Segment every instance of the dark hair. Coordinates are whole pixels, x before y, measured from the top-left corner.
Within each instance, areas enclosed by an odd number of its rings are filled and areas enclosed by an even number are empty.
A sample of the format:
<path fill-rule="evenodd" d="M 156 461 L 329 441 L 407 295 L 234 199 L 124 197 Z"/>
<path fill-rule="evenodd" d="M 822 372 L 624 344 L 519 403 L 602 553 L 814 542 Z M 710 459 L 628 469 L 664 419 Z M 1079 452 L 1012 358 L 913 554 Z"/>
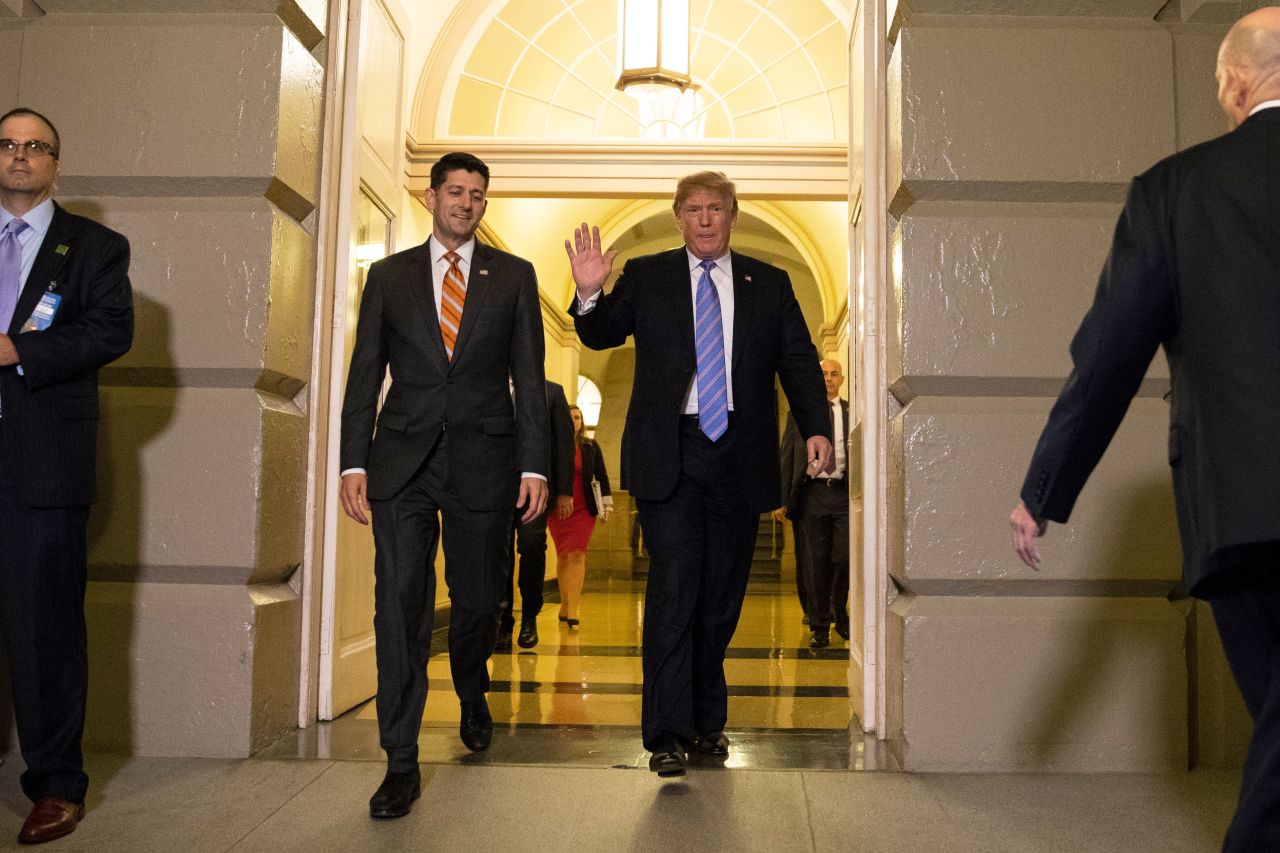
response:
<path fill-rule="evenodd" d="M 582 423 L 574 429 L 574 439 L 575 443 L 580 445 L 590 441 L 586 434 L 586 430 L 585 417 L 582 417 Z M 576 405 L 569 405 L 570 412 L 577 410 L 581 417 L 582 413 L 580 407 Z"/>
<path fill-rule="evenodd" d="M 483 161 L 473 155 L 463 152 L 454 152 L 443 155 L 432 167 L 430 174 L 430 188 L 437 191 L 444 183 L 448 173 L 459 169 L 480 174 L 483 178 L 486 191 L 488 186 L 490 176 L 489 169 Z"/>
<path fill-rule="evenodd" d="M 53 134 L 55 150 L 53 155 L 56 160 L 59 156 L 61 147 L 59 134 L 56 128 L 50 120 L 42 114 L 32 109 L 24 107 L 19 107 L 9 111 L 0 117 L 0 124 L 11 117 L 24 115 L 33 117 L 44 123 Z"/>

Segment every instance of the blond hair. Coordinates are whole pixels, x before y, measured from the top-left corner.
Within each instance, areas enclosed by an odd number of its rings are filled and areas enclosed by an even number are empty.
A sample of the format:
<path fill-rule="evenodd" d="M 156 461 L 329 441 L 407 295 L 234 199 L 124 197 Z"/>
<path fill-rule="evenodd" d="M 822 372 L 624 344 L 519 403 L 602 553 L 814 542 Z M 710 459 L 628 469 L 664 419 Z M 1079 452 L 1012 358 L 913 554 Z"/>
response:
<path fill-rule="evenodd" d="M 672 208 L 678 216 L 683 204 L 693 193 L 700 190 L 721 196 L 731 202 L 731 207 L 734 214 L 738 213 L 738 203 L 735 184 L 722 172 L 712 171 L 704 171 L 682 177 L 678 181 Z"/>

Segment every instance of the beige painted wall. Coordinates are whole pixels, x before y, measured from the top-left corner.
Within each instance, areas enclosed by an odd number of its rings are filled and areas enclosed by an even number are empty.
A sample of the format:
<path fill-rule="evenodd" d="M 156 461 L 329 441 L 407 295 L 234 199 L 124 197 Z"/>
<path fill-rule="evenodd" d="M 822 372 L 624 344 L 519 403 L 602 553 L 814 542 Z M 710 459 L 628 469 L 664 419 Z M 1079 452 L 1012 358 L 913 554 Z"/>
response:
<path fill-rule="evenodd" d="M 1129 178 L 1165 155 L 1221 131 L 1212 96 L 1213 55 L 1226 25 L 1155 17 L 1165 3 L 1153 2 L 1052 4 L 969 3 L 964 14 L 932 16 L 951 8 L 927 1 L 901 5 L 889 62 L 889 194 L 892 204 L 887 380 L 894 397 L 889 443 L 890 575 L 900 590 L 889 611 L 889 731 L 910 770 L 1152 770 L 1237 761 L 1248 730 L 1202 606 L 1174 599 L 1180 559 L 1165 452 L 1167 369 L 1159 356 L 1124 424 L 1066 526 L 1053 526 L 1042 547 L 1043 570 L 1027 571 L 1009 551 L 1006 519 L 1048 409 L 1070 367 L 1066 345 L 1089 303 Z"/>
<path fill-rule="evenodd" d="M 133 351 L 103 373 L 99 501 L 90 519 L 90 691 L 85 745 L 144 754 L 244 756 L 296 726 L 301 631 L 296 571 L 302 559 L 307 447 L 306 403 L 313 329 L 314 246 L 323 69 L 311 54 L 326 30 L 324 2 L 240 2 L 238 14 L 225 14 L 226 4 L 198 0 L 97 3 L 45 0 L 43 17 L 0 20 L 1 109 L 24 104 L 49 114 L 64 141 L 59 201 L 124 233 L 131 241 L 137 330 Z"/>

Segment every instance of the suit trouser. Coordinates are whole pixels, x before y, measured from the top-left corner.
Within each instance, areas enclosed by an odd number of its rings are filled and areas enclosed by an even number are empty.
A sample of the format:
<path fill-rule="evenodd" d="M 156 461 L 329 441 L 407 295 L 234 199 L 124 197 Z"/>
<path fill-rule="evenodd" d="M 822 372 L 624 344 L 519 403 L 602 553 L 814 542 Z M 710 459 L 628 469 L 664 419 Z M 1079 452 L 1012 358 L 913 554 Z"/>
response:
<path fill-rule="evenodd" d="M 402 772 L 417 769 L 418 739 L 428 686 L 427 673 L 436 594 L 435 556 L 438 542 L 443 539 L 445 574 L 451 605 L 448 639 L 452 680 L 461 701 L 482 700 L 489 687 L 487 662 L 495 641 L 497 615 L 507 564 L 512 509 L 485 511 L 467 510 L 454 489 L 447 462 L 447 439 L 443 435 L 423 466 L 399 494 L 388 500 L 370 501 L 375 545 L 375 627 L 378 688 L 376 703 L 382 748 L 387 752 L 389 772 Z"/>
<path fill-rule="evenodd" d="M 85 616 L 87 507 L 31 508 L 15 497 L 16 487 L 0 467 L 0 620 L 11 683 L 14 716 L 26 769 L 20 780 L 24 793 L 32 800 L 48 795 L 81 804 L 89 787 L 81 752 L 88 683 Z"/>
<path fill-rule="evenodd" d="M 809 558 L 802 525 L 798 518 L 792 518 L 791 523 L 795 546 L 796 568 L 796 585 L 797 595 L 806 616 L 808 615 L 810 605 L 806 579 L 806 575 L 810 571 L 807 566 Z"/>
<path fill-rule="evenodd" d="M 1237 810 L 1224 840 L 1223 851 L 1280 850 L 1280 577 L 1250 572 L 1251 577 L 1229 586 L 1221 585 L 1208 597 L 1229 664 L 1254 722 L 1254 729 L 1247 752 Z M 1270 573 L 1280 572 L 1280 566 L 1271 564 Z"/>
<path fill-rule="evenodd" d="M 833 619 L 838 626 L 848 625 L 849 569 L 848 532 L 849 504 L 847 485 L 840 483 L 829 485 L 816 481 L 807 481 L 801 485 L 800 519 L 808 552 L 808 575 L 805 582 L 810 595 L 809 611 L 811 628 L 829 627 Z"/>
<path fill-rule="evenodd" d="M 546 569 L 547 529 L 547 515 L 545 511 L 530 523 L 521 524 L 513 512 L 516 550 L 510 551 L 504 597 L 501 607 L 500 625 L 507 631 L 514 629 L 513 603 L 516 568 L 516 552 L 519 556 L 518 582 L 522 603 L 522 620 L 531 620 L 539 614 L 543 605 L 543 591 Z M 552 508 L 547 511 L 554 511 L 554 502 Z"/>
<path fill-rule="evenodd" d="M 645 747 L 652 750 L 660 737 L 672 734 L 691 742 L 695 732 L 722 731 L 727 721 L 727 688 L 723 666 L 726 650 L 737 626 L 746 589 L 759 519 L 742 494 L 732 417 L 728 431 L 714 444 L 700 431 L 694 417 L 681 418 L 681 472 L 673 495 L 662 501 L 636 499 L 640 522 L 651 558 L 644 608 L 642 659 L 643 665 L 642 735 Z"/>

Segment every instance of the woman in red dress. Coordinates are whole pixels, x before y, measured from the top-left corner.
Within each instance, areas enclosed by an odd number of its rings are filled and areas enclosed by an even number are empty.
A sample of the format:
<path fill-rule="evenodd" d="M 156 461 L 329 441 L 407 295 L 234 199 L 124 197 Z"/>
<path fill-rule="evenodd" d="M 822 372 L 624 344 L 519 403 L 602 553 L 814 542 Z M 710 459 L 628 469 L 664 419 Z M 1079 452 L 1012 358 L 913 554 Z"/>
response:
<path fill-rule="evenodd" d="M 610 485 L 599 444 L 586 437 L 581 409 L 570 405 L 570 412 L 574 425 L 574 441 L 575 445 L 572 513 L 564 519 L 549 513 L 548 525 L 556 547 L 558 559 L 557 573 L 561 599 L 559 619 L 573 628 L 579 624 L 579 605 L 585 574 L 586 551 L 598 515 L 602 523 L 607 523 L 613 508 Z M 601 498 L 598 506 L 592 486 L 593 481 L 598 482 Z"/>

